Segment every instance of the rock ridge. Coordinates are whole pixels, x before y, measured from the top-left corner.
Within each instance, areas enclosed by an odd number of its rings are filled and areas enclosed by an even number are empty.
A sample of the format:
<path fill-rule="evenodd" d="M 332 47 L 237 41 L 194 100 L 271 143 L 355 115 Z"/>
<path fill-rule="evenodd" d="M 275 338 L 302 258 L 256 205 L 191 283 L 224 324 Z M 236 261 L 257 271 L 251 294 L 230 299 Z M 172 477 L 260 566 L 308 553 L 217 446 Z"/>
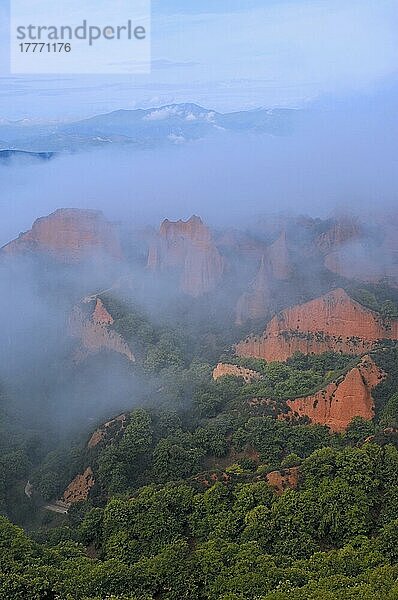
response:
<path fill-rule="evenodd" d="M 170 272 L 175 274 L 179 282 L 180 290 L 193 297 L 198 297 L 215 289 L 224 272 L 224 261 L 214 242 L 209 228 L 204 224 L 200 218 L 194 215 L 187 221 L 180 220 L 176 222 L 165 219 L 161 225 L 157 241 L 149 249 L 147 265 L 150 270 L 157 272 Z"/>
<path fill-rule="evenodd" d="M 305 354 L 319 354 L 328 351 L 357 355 L 361 355 L 374 349 L 381 339 L 398 340 L 398 320 L 394 319 L 389 323 L 384 323 L 380 315 L 373 311 L 364 307 L 353 299 L 342 289 L 338 288 L 321 297 L 283 311 L 272 319 L 261 336 L 251 336 L 236 345 L 236 352 L 239 356 L 262 358 L 268 361 L 285 361 L 296 352 L 301 352 Z"/>
<path fill-rule="evenodd" d="M 347 427 L 354 417 L 361 417 L 370 421 L 374 416 L 374 401 L 372 397 L 372 391 L 379 383 L 385 379 L 386 375 L 376 364 L 371 356 L 365 355 L 358 365 L 336 381 L 332 382 L 315 394 L 309 396 L 287 401 L 287 405 L 295 416 L 307 416 L 312 423 L 326 425 L 335 432 L 342 431 Z"/>
<path fill-rule="evenodd" d="M 91 256 L 104 255 L 116 260 L 121 260 L 123 256 L 120 242 L 113 224 L 106 220 L 102 212 L 95 210 L 68 208 L 59 209 L 47 216 L 39 218 L 33 223 L 31 230 L 20 234 L 18 238 L 8 243 L 1 249 L 1 253 L 9 255 L 16 255 L 34 253 L 48 254 L 60 262 L 72 263 L 81 261 Z"/>

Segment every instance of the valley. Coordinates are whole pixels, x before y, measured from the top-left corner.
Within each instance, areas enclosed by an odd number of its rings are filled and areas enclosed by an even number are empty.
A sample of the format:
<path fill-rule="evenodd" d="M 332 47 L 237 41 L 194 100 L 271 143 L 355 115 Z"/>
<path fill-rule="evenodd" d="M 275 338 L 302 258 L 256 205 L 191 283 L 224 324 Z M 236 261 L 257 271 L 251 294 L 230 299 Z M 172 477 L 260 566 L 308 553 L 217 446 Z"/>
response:
<path fill-rule="evenodd" d="M 395 555 L 389 541 L 396 531 L 395 498 L 398 481 L 398 280 L 394 269 L 395 246 L 387 245 L 383 222 L 376 231 L 360 221 L 295 217 L 268 219 L 251 230 L 212 228 L 197 216 L 177 221 L 164 220 L 158 228 L 133 229 L 131 225 L 110 222 L 100 211 L 60 209 L 35 221 L 32 228 L 0 249 L 0 267 L 3 280 L 8 276 L 24 301 L 24 310 L 18 313 L 13 293 L 2 291 L 10 336 L 4 323 L 4 344 L 14 361 L 4 360 L 0 370 L 2 447 L 0 488 L 2 548 L 18 547 L 17 554 L 8 554 L 8 568 L 18 575 L 12 588 L 41 599 L 54 585 L 67 599 L 127 598 L 160 598 L 207 598 L 288 598 L 284 589 L 293 584 L 297 599 L 314 597 L 331 588 L 337 571 L 348 587 L 373 591 L 378 572 L 386 573 L 385 586 L 395 577 Z M 385 259 L 378 264 L 373 281 L 352 279 L 329 268 L 330 253 L 345 252 L 353 243 L 377 247 Z M 34 556 L 34 570 L 39 566 L 47 575 L 30 583 L 29 568 L 21 554 Z M 348 574 L 343 557 L 348 554 L 357 567 Z M 26 330 L 30 331 L 29 356 L 26 352 Z M 16 322 L 25 334 L 18 338 Z"/>

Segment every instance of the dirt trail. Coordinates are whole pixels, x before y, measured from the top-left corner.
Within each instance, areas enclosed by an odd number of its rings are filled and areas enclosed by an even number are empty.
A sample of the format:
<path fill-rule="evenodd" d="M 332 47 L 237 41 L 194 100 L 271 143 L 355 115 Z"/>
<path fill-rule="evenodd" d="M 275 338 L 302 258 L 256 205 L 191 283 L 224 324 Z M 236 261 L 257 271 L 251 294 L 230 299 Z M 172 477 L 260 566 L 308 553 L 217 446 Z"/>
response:
<path fill-rule="evenodd" d="M 43 507 L 46 510 L 57 513 L 62 514 L 68 514 L 68 507 L 60 504 L 48 504 Z"/>

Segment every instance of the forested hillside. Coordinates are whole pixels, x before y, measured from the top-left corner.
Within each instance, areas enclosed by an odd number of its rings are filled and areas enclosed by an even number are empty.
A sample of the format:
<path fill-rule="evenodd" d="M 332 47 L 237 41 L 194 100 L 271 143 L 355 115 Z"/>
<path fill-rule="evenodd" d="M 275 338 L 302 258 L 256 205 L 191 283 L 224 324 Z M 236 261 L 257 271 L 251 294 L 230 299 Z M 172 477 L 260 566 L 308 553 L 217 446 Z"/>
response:
<path fill-rule="evenodd" d="M 6 247 L 7 258 L 0 264 L 22 299 L 5 325 L 8 356 L 1 368 L 0 547 L 0 598 L 35 600 L 336 600 L 398 599 L 398 300 L 395 283 L 386 279 L 373 283 L 348 279 L 325 268 L 324 261 L 342 233 L 333 223 L 311 223 L 311 253 L 295 227 L 257 237 L 241 234 L 214 236 L 197 216 L 186 222 L 163 222 L 159 233 L 121 245 L 116 230 L 97 213 L 84 212 L 82 226 L 75 210 L 66 210 L 37 221 L 31 230 Z M 103 245 L 111 260 L 85 263 L 92 244 Z M 28 298 L 40 303 L 40 310 L 30 314 Z M 26 263 L 34 284 L 26 286 Z"/>

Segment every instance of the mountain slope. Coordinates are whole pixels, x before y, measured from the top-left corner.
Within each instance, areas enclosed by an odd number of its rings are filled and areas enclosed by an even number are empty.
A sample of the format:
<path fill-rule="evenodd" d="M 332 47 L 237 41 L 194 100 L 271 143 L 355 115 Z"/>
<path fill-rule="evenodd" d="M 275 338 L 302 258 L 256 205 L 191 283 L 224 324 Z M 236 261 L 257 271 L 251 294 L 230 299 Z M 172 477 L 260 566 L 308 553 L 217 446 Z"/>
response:
<path fill-rule="evenodd" d="M 273 318 L 261 336 L 251 336 L 236 345 L 236 353 L 242 356 L 263 358 L 270 361 L 275 360 L 285 360 L 297 352 L 302 352 L 306 354 L 318 354 L 328 351 L 340 352 L 356 355 L 362 354 L 374 348 L 383 339 L 398 340 L 398 319 L 384 320 L 381 315 L 364 307 L 354 300 L 342 289 L 336 289 L 321 297 L 304 304 L 287 309 Z"/>
<path fill-rule="evenodd" d="M 260 109 L 253 111 L 223 114 L 192 104 L 174 104 L 151 109 L 121 110 L 68 124 L 34 125 L 16 123 L 0 124 L 0 136 L 4 148 L 38 152 L 66 152 L 113 145 L 126 145 L 132 148 L 152 148 L 167 145 L 174 145 L 196 140 L 212 135 L 220 135 L 224 132 L 239 133 L 245 132 L 284 135 L 291 131 L 298 114 L 295 110 L 271 110 Z"/>

